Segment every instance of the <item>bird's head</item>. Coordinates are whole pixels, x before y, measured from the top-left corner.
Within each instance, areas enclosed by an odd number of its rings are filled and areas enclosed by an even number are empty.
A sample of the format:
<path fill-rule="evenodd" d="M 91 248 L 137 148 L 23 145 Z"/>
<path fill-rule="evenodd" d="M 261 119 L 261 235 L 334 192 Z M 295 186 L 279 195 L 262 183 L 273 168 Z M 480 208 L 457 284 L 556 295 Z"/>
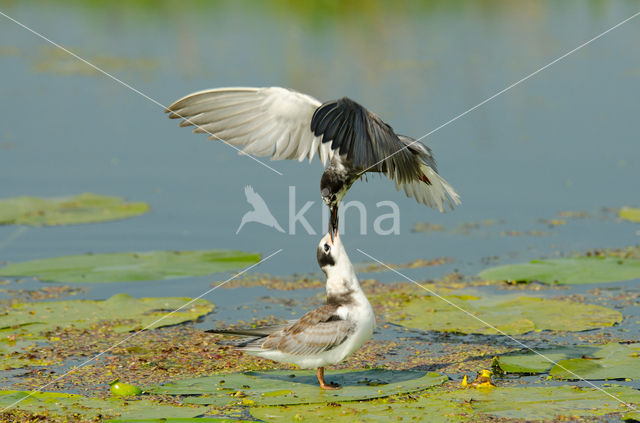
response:
<path fill-rule="evenodd" d="M 321 193 L 322 199 L 325 204 L 330 207 L 335 206 L 339 203 L 338 194 L 330 190 L 329 187 L 321 187 Z"/>
<path fill-rule="evenodd" d="M 338 231 L 338 207 L 344 196 L 348 190 L 350 185 L 346 184 L 343 180 L 330 172 L 324 172 L 321 179 L 321 194 L 323 202 L 328 206 L 331 214 L 330 219 L 329 234 L 335 237 Z"/>
<path fill-rule="evenodd" d="M 331 233 L 327 233 L 319 243 L 317 251 L 317 260 L 320 267 L 327 276 L 335 269 L 344 265 L 350 263 L 345 250 L 338 235 L 331 236 Z"/>
<path fill-rule="evenodd" d="M 333 207 L 337 207 L 351 185 L 344 179 L 343 175 L 328 171 L 325 171 L 321 177 L 320 186 L 322 199 L 325 204 L 331 208 Z"/>

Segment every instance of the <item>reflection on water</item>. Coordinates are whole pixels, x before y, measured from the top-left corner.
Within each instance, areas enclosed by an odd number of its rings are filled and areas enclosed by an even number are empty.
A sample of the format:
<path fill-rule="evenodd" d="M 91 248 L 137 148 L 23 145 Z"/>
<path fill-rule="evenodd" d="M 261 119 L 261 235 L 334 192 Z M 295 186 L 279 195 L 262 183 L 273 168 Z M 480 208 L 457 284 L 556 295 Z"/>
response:
<path fill-rule="evenodd" d="M 1 10 L 69 48 L 164 105 L 194 90 L 220 86 L 287 86 L 324 100 L 349 95 L 378 113 L 398 131 L 417 138 L 636 12 L 638 2 L 464 1 L 391 2 L 369 1 L 346 2 L 282 2 L 68 1 L 54 3 L 0 2 Z M 0 172 L 1 196 L 33 195 L 48 196 L 93 192 L 149 202 L 153 212 L 137 219 L 96 225 L 33 229 L 15 236 L 15 228 L 0 227 L 1 260 L 16 261 L 74 253 L 164 249 L 233 248 L 268 254 L 282 247 L 284 252 L 259 270 L 277 274 L 316 271 L 315 247 L 321 234 L 320 164 L 267 162 L 285 175 L 279 176 L 219 143 L 209 142 L 169 121 L 161 108 L 56 49 L 2 17 L 0 28 L 1 85 Z M 357 235 L 358 213 L 347 212 L 344 238 L 354 262 L 367 261 L 354 250 L 358 247 L 382 260 L 397 263 L 447 256 L 455 258 L 451 264 L 407 272 L 420 279 L 436 277 L 456 269 L 470 275 L 483 267 L 487 257 L 502 257 L 504 262 L 596 247 L 629 245 L 639 242 L 633 224 L 607 219 L 577 219 L 551 229 L 539 219 L 554 219 L 559 212 L 584 210 L 596 214 L 603 206 L 637 205 L 637 114 L 640 67 L 639 26 L 631 22 L 424 140 L 433 148 L 442 174 L 462 195 L 463 205 L 445 216 L 413 202 L 383 179 L 354 185 L 346 200 L 362 200 L 368 209 L 368 235 Z M 264 199 L 286 233 L 254 224 L 234 234 L 247 207 L 243 192 L 251 184 Z M 401 209 L 401 235 L 379 236 L 371 234 L 377 201 L 394 200 Z M 296 186 L 295 211 L 309 201 L 315 202 L 305 215 L 317 233 L 309 234 L 300 224 L 290 236 L 290 186 Z M 417 222 L 454 228 L 489 220 L 501 223 L 475 231 L 411 232 Z M 198 295 L 211 278 L 197 278 L 163 290 Z M 95 288 L 90 296 L 106 296 L 112 287 Z"/>

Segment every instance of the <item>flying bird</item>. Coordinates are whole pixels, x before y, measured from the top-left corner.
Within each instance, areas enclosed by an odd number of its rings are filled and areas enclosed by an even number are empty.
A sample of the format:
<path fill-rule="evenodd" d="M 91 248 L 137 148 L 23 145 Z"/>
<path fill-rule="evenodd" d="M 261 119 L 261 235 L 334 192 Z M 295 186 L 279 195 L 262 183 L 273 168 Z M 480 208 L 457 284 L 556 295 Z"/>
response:
<path fill-rule="evenodd" d="M 236 232 L 237 235 L 244 225 L 249 222 L 256 222 L 274 228 L 280 232 L 285 232 L 283 230 L 269 209 L 262 197 L 250 186 L 246 186 L 244 190 L 247 202 L 253 207 L 253 210 L 249 211 L 243 215 L 241 222 Z"/>
<path fill-rule="evenodd" d="M 254 338 L 236 345 L 240 349 L 260 357 L 275 361 L 295 364 L 304 369 L 317 369 L 316 373 L 321 389 L 336 389 L 337 386 L 326 382 L 324 378 L 324 367 L 339 363 L 362 346 L 372 336 L 375 326 L 375 317 L 371 306 L 360 286 L 353 267 L 337 233 L 332 241 L 332 234 L 328 233 L 321 241 L 317 250 L 317 262 L 327 277 L 326 288 L 326 303 L 320 307 L 306 313 L 299 319 L 280 325 L 257 328 L 232 330 L 210 330 L 206 332 L 230 335 L 237 335 Z"/>
<path fill-rule="evenodd" d="M 329 230 L 333 237 L 338 231 L 338 205 L 353 183 L 369 172 L 384 174 L 394 181 L 398 190 L 403 189 L 408 197 L 413 197 L 420 203 L 444 212 L 447 204 L 451 209 L 460 202 L 458 194 L 437 172 L 436 163 L 431 151 L 426 145 L 407 136 L 399 135 L 377 115 L 347 97 L 323 103 L 308 95 L 280 87 L 251 88 L 247 86 L 211 89 L 190 94 L 167 107 L 170 118 L 182 119 L 181 126 L 195 125 L 194 132 L 210 134 L 209 138 L 223 140 L 232 145 L 242 147 L 242 152 L 259 156 L 269 156 L 274 160 L 285 159 L 312 160 L 316 151 L 325 168 L 320 185 L 322 200 L 331 210 Z"/>

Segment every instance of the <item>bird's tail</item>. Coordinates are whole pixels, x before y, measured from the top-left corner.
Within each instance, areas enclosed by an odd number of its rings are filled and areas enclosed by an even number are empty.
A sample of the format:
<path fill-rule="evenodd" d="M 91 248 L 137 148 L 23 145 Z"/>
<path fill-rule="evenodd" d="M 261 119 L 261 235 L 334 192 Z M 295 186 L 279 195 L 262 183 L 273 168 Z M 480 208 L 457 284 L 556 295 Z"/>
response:
<path fill-rule="evenodd" d="M 211 329 L 204 332 L 216 334 L 231 335 L 243 336 L 252 337 L 258 337 L 267 336 L 272 332 L 267 332 L 262 328 L 258 328 L 254 329 Z"/>
<path fill-rule="evenodd" d="M 460 197 L 450 184 L 428 165 L 423 162 L 420 166 L 421 175 L 419 179 L 400 183 L 396 181 L 396 187 L 398 190 L 403 189 L 408 197 L 414 197 L 418 202 L 443 212 L 447 211 L 445 205 L 448 205 L 451 210 L 456 205 L 461 204 Z"/>
<path fill-rule="evenodd" d="M 212 329 L 205 331 L 208 333 L 231 335 L 254 337 L 262 337 L 267 336 L 273 333 L 281 330 L 295 322 L 296 321 L 288 321 L 287 323 L 281 324 L 270 325 L 252 328 L 224 329 Z"/>

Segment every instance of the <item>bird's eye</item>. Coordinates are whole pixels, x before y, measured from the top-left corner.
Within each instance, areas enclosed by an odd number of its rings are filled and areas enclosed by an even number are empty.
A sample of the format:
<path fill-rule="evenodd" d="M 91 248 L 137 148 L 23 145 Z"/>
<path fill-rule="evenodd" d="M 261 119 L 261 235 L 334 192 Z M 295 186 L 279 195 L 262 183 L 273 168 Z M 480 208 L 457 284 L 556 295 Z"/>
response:
<path fill-rule="evenodd" d="M 334 193 L 331 197 L 331 201 L 335 201 L 337 197 L 336 196 Z"/>
<path fill-rule="evenodd" d="M 327 252 L 329 251 L 330 247 L 327 243 L 325 243 L 323 249 L 324 247 L 324 251 Z"/>

